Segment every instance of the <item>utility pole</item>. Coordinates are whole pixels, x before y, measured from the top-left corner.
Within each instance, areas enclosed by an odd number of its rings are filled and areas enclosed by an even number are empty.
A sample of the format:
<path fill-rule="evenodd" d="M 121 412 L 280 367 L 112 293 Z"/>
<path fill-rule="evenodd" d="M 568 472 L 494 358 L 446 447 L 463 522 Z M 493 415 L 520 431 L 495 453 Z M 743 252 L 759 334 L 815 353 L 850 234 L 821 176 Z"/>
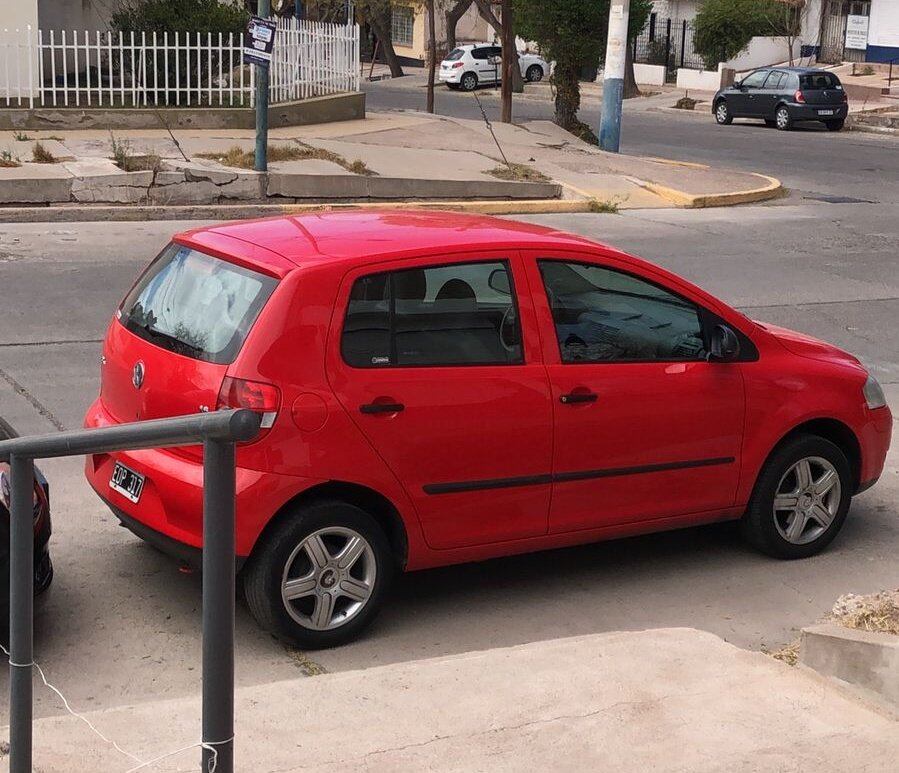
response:
<path fill-rule="evenodd" d="M 625 67 L 630 0 L 611 0 L 604 73 L 602 110 L 599 134 L 599 144 L 601 149 L 610 152 L 618 152 L 620 143 L 620 131 Z"/>
<path fill-rule="evenodd" d="M 267 172 L 268 111 L 269 97 L 269 65 L 256 64 L 256 136 L 255 159 L 254 167 L 256 171 Z M 271 5 L 270 0 L 258 0 L 258 16 L 267 19 L 271 17 Z M 301 8 L 299 0 L 296 7 Z"/>
<path fill-rule="evenodd" d="M 303 9 L 302 0 L 295 0 L 294 16 L 297 21 L 301 21 L 303 18 Z"/>

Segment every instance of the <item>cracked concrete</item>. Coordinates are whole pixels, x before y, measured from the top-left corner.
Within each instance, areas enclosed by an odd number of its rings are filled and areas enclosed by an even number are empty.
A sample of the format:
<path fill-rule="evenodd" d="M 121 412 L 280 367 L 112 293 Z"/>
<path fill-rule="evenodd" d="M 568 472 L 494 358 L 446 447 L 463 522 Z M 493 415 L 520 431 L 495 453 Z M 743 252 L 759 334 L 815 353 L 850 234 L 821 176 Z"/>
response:
<path fill-rule="evenodd" d="M 263 771 L 518 771 L 525 769 L 564 771 L 752 771 L 813 770 L 824 773 L 858 769 L 858 748 L 863 748 L 866 771 L 890 771 L 899 751 L 898 716 L 858 701 L 810 672 L 789 667 L 765 655 L 740 650 L 713 635 L 691 629 L 658 629 L 577 637 L 248 687 L 237 691 L 236 769 Z M 199 732 L 199 705 L 193 698 L 92 712 L 88 719 L 130 752 L 146 760 L 195 741 Z M 81 765 L 104 771 L 126 762 L 119 754 L 86 733 L 82 724 L 69 716 L 39 720 L 36 724 L 35 764 L 48 773 L 71 768 L 70 749 L 78 745 Z M 159 763 L 158 770 L 182 770 L 192 757 L 187 752 Z"/>

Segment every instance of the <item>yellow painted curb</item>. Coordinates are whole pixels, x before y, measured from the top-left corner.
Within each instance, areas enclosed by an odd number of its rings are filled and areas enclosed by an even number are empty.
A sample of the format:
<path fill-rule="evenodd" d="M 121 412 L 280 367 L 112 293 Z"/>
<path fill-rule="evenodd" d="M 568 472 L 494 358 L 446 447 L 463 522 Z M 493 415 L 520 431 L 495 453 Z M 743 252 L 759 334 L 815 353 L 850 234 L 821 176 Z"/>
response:
<path fill-rule="evenodd" d="M 590 212 L 594 206 L 592 200 L 550 200 L 484 201 L 402 201 L 378 203 L 363 202 L 353 203 L 294 204 L 280 206 L 280 211 L 286 214 L 296 214 L 328 211 L 395 208 L 410 209 L 432 209 L 496 215 L 529 214 L 561 214 Z"/>
<path fill-rule="evenodd" d="M 643 188 L 680 207 L 689 208 L 703 208 L 735 205 L 773 199 L 785 195 L 786 191 L 779 180 L 773 177 L 757 173 L 751 173 L 756 177 L 763 179 L 767 184 L 762 187 L 724 193 L 702 194 L 691 194 L 678 190 L 647 181 L 638 181 Z"/>

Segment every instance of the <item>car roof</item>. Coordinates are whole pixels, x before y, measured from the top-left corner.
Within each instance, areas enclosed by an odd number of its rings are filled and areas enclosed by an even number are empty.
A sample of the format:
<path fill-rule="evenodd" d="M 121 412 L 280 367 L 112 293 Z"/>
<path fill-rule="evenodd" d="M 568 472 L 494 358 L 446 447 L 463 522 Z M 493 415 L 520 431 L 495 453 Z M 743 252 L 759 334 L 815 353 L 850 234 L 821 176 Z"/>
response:
<path fill-rule="evenodd" d="M 800 74 L 815 73 L 819 72 L 824 73 L 831 72 L 828 70 L 823 68 L 791 66 L 781 66 L 774 65 L 758 68 L 760 70 L 776 70 Z"/>
<path fill-rule="evenodd" d="M 293 267 L 337 262 L 363 266 L 385 258 L 457 252 L 469 249 L 496 249 L 548 245 L 597 248 L 598 244 L 582 237 L 537 225 L 483 215 L 443 211 L 377 209 L 314 213 L 220 224 L 178 234 L 175 238 L 180 243 L 239 258 L 241 262 L 266 268 L 281 277 L 288 272 L 285 260 Z"/>

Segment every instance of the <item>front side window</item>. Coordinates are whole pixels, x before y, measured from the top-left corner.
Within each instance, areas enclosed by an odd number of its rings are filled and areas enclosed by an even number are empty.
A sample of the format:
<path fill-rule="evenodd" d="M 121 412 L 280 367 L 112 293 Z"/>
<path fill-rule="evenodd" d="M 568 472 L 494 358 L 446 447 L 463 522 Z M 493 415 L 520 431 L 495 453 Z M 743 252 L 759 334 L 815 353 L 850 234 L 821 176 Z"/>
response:
<path fill-rule="evenodd" d="M 757 71 L 752 73 L 743 80 L 741 84 L 743 87 L 752 88 L 761 88 L 768 74 L 767 69 L 762 71 Z"/>
<path fill-rule="evenodd" d="M 499 261 L 448 265 L 381 273 L 358 278 L 352 287 L 341 339 L 342 356 L 347 364 L 359 368 L 513 364 L 522 362 L 521 338 L 508 263 Z"/>
<path fill-rule="evenodd" d="M 539 265 L 552 314 L 562 359 L 564 363 L 591 362 L 689 361 L 705 359 L 706 353 L 699 311 L 692 303 L 660 287 L 629 274 L 590 264 L 541 259 Z"/>
<path fill-rule="evenodd" d="M 777 71 L 773 71 L 769 76 L 765 83 L 764 89 L 779 89 L 783 83 L 783 82 L 786 77 L 786 73 Z"/>
<path fill-rule="evenodd" d="M 227 262 L 177 244 L 172 244 L 153 262 L 128 295 L 117 313 L 118 319 L 128 330 L 150 342 L 179 354 L 214 363 L 231 363 L 236 356 L 256 318 L 278 283 L 274 278 Z"/>
<path fill-rule="evenodd" d="M 401 5 L 394 5 L 391 10 L 391 38 L 392 42 L 398 45 L 410 47 L 413 45 L 414 19 L 414 12 L 412 7 Z"/>

